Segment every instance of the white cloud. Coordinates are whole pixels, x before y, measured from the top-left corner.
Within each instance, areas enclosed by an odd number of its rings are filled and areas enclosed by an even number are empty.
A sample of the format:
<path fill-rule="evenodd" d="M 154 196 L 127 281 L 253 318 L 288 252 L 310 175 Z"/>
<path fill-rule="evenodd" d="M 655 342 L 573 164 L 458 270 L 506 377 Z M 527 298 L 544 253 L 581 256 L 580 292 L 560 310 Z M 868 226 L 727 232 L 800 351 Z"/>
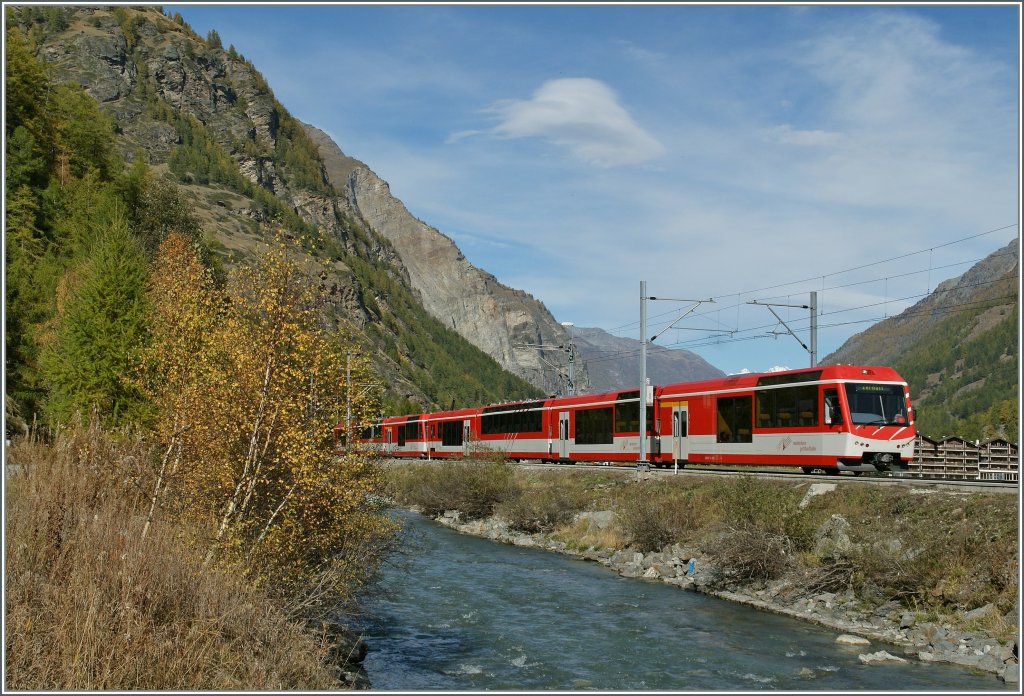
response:
<path fill-rule="evenodd" d="M 629 41 L 620 39 L 613 42 L 616 47 L 622 52 L 624 56 L 638 63 L 649 65 L 657 65 L 666 62 L 670 57 L 667 53 L 651 50 L 637 45 Z"/>
<path fill-rule="evenodd" d="M 787 124 L 768 129 L 767 135 L 770 140 L 786 145 L 809 146 L 830 146 L 840 143 L 844 137 L 842 133 L 819 130 L 798 130 Z"/>
<path fill-rule="evenodd" d="M 543 138 L 569 150 L 576 157 L 590 164 L 606 167 L 642 164 L 663 154 L 664 148 L 656 139 L 639 126 L 620 103 L 614 91 L 601 81 L 589 78 L 563 78 L 546 82 L 527 100 L 509 100 L 497 103 L 490 109 L 501 117 L 501 123 L 489 132 L 498 138 Z M 451 136 L 456 139 L 466 137 L 467 132 Z"/>

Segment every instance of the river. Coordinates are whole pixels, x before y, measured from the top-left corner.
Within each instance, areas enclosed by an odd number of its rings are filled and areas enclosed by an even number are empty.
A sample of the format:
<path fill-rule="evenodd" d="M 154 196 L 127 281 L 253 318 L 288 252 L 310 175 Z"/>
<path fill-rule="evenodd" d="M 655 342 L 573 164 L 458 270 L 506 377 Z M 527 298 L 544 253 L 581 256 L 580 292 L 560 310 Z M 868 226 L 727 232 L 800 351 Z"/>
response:
<path fill-rule="evenodd" d="M 414 514 L 400 513 L 408 528 L 405 548 L 384 571 L 382 581 L 365 600 L 359 625 L 370 648 L 364 665 L 376 690 L 754 690 L 987 691 L 1012 690 L 996 677 L 942 664 L 861 664 L 857 655 L 882 649 L 898 655 L 900 649 L 880 643 L 858 648 L 835 644 L 837 633 L 806 623 L 659 583 L 623 578 L 601 565 L 535 549 L 516 547 L 460 534 Z"/>

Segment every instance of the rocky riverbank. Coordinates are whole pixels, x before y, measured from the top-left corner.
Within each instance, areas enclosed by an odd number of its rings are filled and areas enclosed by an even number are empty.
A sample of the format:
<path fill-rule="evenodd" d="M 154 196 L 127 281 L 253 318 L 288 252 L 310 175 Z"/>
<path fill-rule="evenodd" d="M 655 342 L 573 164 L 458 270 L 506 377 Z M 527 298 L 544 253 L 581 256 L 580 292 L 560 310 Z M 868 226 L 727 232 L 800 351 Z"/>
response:
<path fill-rule="evenodd" d="M 978 623 L 998 611 L 990 604 L 965 613 L 959 625 L 923 620 L 897 602 L 872 603 L 848 590 L 840 593 L 808 591 L 798 578 L 783 578 L 767 583 L 744 583 L 729 579 L 719 570 L 712 552 L 679 544 L 667 547 L 658 552 L 643 553 L 630 549 L 621 550 L 594 548 L 579 551 L 544 533 L 529 534 L 510 529 L 508 523 L 499 516 L 463 522 L 458 511 L 450 510 L 434 519 L 460 532 L 522 547 L 532 547 L 572 555 L 604 565 L 624 576 L 665 583 L 814 623 L 840 632 L 837 641 L 863 648 L 860 660 L 866 663 L 915 659 L 925 662 L 945 662 L 991 673 L 1008 684 L 1019 684 L 1018 638 L 1003 643 L 981 631 L 970 632 L 961 627 Z M 595 530 L 612 524 L 614 515 L 611 511 L 582 512 L 577 516 Z M 841 520 L 833 520 L 831 525 L 821 531 L 822 544 L 841 542 Z M 1010 625 L 1020 625 L 1017 609 L 1001 618 Z M 881 649 L 872 651 L 872 641 L 885 644 L 900 655 Z"/>
<path fill-rule="evenodd" d="M 323 638 L 329 646 L 324 662 L 339 682 L 339 688 L 350 690 L 367 690 L 372 688 L 368 675 L 363 665 L 363 661 L 369 649 L 363 638 L 344 625 L 335 623 L 325 623 L 322 627 Z"/>

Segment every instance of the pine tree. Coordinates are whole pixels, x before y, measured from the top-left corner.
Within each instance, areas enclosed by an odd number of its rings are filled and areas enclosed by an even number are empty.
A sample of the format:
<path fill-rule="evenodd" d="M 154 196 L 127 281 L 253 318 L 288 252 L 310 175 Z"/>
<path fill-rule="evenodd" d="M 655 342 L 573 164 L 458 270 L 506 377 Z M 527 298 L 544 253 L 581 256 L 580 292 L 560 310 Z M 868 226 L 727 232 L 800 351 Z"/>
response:
<path fill-rule="evenodd" d="M 58 320 L 54 340 L 47 346 L 44 362 L 51 389 L 49 408 L 52 420 L 63 421 L 78 412 L 86 412 L 95 406 L 106 423 L 116 425 L 137 421 L 144 413 L 144 398 L 134 377 L 143 347 L 148 337 L 148 309 L 146 264 L 140 245 L 128 230 L 126 221 L 121 217 L 93 245 L 88 255 L 66 279 L 66 298 L 58 308 Z"/>

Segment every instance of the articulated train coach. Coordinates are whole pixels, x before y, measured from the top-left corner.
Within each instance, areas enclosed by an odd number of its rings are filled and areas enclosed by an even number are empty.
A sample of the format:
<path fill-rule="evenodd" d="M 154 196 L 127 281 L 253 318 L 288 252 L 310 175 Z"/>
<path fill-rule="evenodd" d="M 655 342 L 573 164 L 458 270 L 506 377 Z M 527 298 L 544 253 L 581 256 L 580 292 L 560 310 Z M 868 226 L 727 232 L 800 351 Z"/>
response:
<path fill-rule="evenodd" d="M 836 365 L 761 374 L 743 374 L 710 380 L 648 387 L 645 458 L 651 465 L 721 464 L 801 467 L 808 472 L 819 470 L 828 473 L 906 470 L 913 456 L 915 432 L 907 384 L 891 367 Z M 363 443 L 386 457 L 449 458 L 498 451 L 515 460 L 534 459 L 551 462 L 639 463 L 640 455 L 640 394 L 637 389 L 576 396 L 550 398 L 387 418 L 362 434 Z M 335 428 L 336 437 L 343 435 L 343 423 Z"/>

